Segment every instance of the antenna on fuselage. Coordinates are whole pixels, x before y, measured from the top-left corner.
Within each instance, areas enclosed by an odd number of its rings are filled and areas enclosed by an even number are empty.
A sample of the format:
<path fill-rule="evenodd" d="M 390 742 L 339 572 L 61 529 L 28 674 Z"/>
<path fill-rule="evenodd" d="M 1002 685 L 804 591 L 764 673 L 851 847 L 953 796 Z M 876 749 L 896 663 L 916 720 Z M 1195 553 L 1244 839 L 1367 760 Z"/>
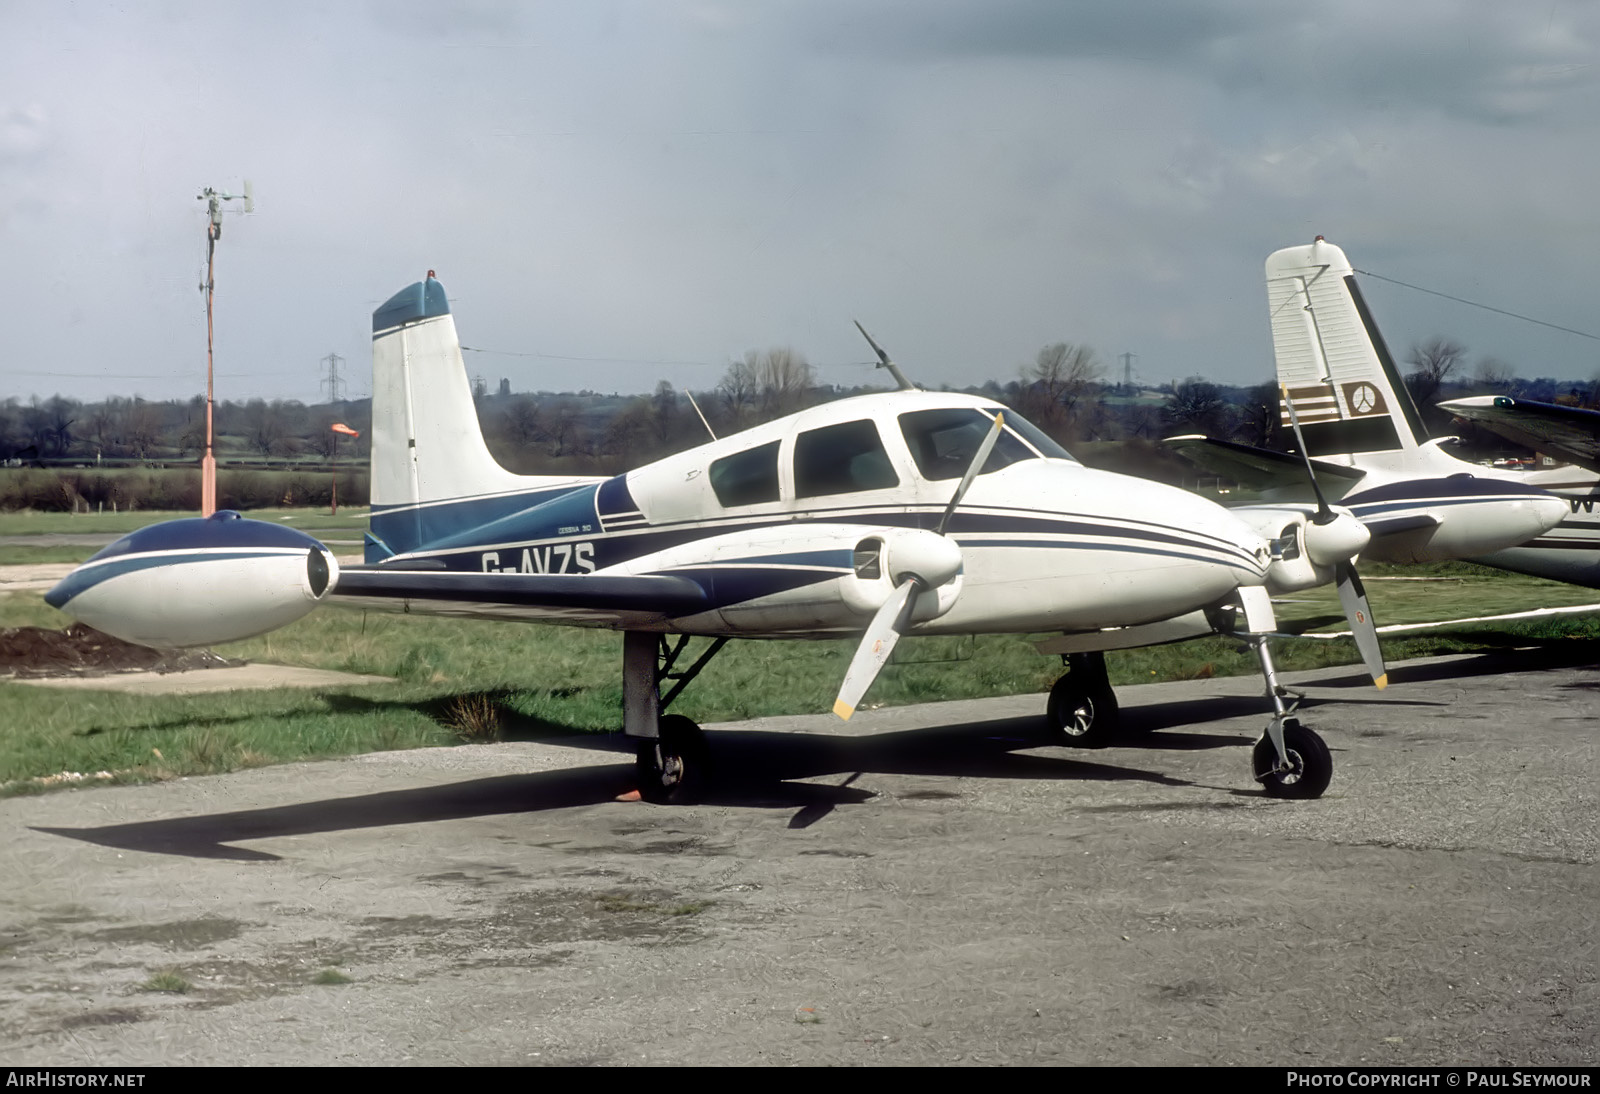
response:
<path fill-rule="evenodd" d="M 899 368 L 858 321 L 853 320 L 858 329 L 875 352 L 879 359 L 879 363 L 876 367 L 888 369 L 891 375 L 895 380 L 899 390 L 921 390 L 918 386 L 910 381 Z"/>
<path fill-rule="evenodd" d="M 715 433 L 691 392 L 685 387 L 685 393 L 693 408 L 714 442 L 718 439 Z"/>

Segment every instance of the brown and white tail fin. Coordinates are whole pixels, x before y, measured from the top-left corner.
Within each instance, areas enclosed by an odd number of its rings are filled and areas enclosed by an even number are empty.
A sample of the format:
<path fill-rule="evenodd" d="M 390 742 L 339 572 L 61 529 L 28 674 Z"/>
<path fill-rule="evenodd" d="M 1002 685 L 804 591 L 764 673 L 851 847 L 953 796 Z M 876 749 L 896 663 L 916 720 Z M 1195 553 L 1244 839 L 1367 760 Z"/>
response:
<path fill-rule="evenodd" d="M 1428 439 L 1420 417 L 1365 303 L 1343 250 L 1318 237 L 1312 244 L 1278 250 L 1264 264 L 1279 385 L 1293 401 L 1303 429 L 1309 456 L 1335 459 L 1371 452 L 1410 452 Z M 1288 407 L 1279 406 L 1285 427 L 1289 425 Z"/>

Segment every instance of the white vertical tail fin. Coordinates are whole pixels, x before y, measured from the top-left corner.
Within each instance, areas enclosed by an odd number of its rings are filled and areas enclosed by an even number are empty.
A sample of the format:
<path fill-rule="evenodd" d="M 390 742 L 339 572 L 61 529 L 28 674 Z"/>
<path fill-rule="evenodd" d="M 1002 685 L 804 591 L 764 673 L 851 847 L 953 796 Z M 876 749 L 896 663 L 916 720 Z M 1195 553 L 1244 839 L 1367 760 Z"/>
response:
<path fill-rule="evenodd" d="M 373 512 L 368 561 L 417 548 L 468 526 L 511 513 L 595 479 L 517 475 L 501 467 L 486 447 L 446 292 L 430 271 L 428 278 L 398 292 L 373 313 L 373 372 L 371 496 Z"/>
<path fill-rule="evenodd" d="M 1426 431 L 1354 280 L 1354 271 L 1342 250 L 1319 237 L 1312 244 L 1279 250 L 1267 258 L 1265 268 L 1278 380 L 1292 398 L 1304 431 L 1309 456 L 1334 459 L 1366 452 L 1409 452 L 1426 440 Z M 1285 426 L 1289 423 L 1287 408 L 1280 406 Z"/>

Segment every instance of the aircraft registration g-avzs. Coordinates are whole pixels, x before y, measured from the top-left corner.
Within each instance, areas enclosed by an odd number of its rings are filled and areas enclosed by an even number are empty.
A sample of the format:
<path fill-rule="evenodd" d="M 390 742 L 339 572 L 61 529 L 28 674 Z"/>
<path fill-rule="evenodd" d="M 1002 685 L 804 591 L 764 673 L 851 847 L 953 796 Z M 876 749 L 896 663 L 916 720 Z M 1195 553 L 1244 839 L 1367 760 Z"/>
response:
<path fill-rule="evenodd" d="M 133 642 L 158 646 L 206 645 L 262 634 L 331 601 L 364 608 L 608 628 L 623 631 L 623 729 L 636 742 L 642 794 L 653 801 L 682 800 L 693 792 L 707 756 L 704 737 L 689 719 L 662 712 L 729 638 L 815 638 L 863 634 L 834 709 L 848 719 L 902 635 L 1057 632 L 1038 646 L 1071 666 L 1051 691 L 1048 717 L 1062 743 L 1102 745 L 1115 727 L 1116 706 L 1101 652 L 1224 631 L 1255 647 L 1275 713 L 1253 752 L 1255 778 L 1277 797 L 1317 797 L 1332 775 L 1328 748 L 1285 704 L 1266 642 L 1275 627 L 1268 595 L 1340 579 L 1355 629 L 1370 642 L 1368 664 L 1376 680 L 1384 675 L 1368 610 L 1349 565 L 1369 536 L 1349 512 L 1287 505 L 1232 511 L 1177 488 L 1085 467 L 1025 419 L 983 397 L 912 390 L 879 349 L 902 389 L 829 402 L 609 478 L 521 476 L 502 469 L 483 442 L 445 290 L 431 274 L 383 304 L 373 316 L 372 514 L 364 566 L 340 568 L 325 545 L 294 530 L 225 513 L 152 525 L 114 542 L 49 591 L 48 602 L 89 625 Z M 683 668 L 691 635 L 711 642 Z"/>
<path fill-rule="evenodd" d="M 1430 440 L 1361 293 L 1344 251 L 1319 237 L 1311 244 L 1278 250 L 1266 259 L 1266 282 L 1283 420 L 1299 419 L 1302 455 L 1291 455 L 1203 437 L 1175 437 L 1166 442 L 1199 464 L 1264 491 L 1264 496 L 1298 496 L 1306 490 L 1305 460 L 1324 490 L 1359 518 L 1372 536 L 1362 558 L 1405 564 L 1469 559 L 1571 581 L 1580 577 L 1550 564 L 1563 553 L 1548 548 L 1586 541 L 1592 553 L 1600 543 L 1600 514 L 1591 515 L 1596 476 L 1570 467 L 1526 474 L 1463 461 L 1440 448 L 1451 437 Z M 1600 568 L 1590 561 L 1591 585 Z"/>

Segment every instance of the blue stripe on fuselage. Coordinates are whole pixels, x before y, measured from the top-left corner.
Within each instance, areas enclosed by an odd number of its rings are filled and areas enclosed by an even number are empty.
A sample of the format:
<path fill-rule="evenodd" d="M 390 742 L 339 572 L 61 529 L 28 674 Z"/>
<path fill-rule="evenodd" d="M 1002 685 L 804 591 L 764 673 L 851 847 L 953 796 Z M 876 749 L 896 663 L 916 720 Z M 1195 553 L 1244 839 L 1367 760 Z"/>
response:
<path fill-rule="evenodd" d="M 483 526 L 493 524 L 577 491 L 593 492 L 594 484 L 569 485 L 554 488 L 538 489 L 510 494 L 374 507 L 370 522 L 371 534 L 396 554 L 418 551 L 437 541 L 476 534 Z M 553 528 L 547 535 L 554 536 Z"/>
<path fill-rule="evenodd" d="M 1546 492 L 1536 491 L 1531 494 L 1519 491 L 1507 495 L 1495 496 L 1482 494 L 1465 497 L 1420 496 L 1384 503 L 1353 503 L 1345 499 L 1340 504 L 1350 509 L 1360 520 L 1380 514 L 1405 510 L 1422 510 L 1493 502 L 1526 500 L 1529 496 L 1541 496 Z"/>
<path fill-rule="evenodd" d="M 485 554 L 498 553 L 492 568 L 540 572 L 577 572 L 578 543 L 585 544 L 584 556 L 599 571 L 679 545 L 703 539 L 793 523 L 793 514 L 779 514 L 758 520 L 732 518 L 658 526 L 589 537 L 569 536 L 515 541 L 495 540 L 472 533 L 475 543 L 444 552 L 418 551 L 417 557 L 438 558 L 449 570 L 476 571 L 483 569 Z M 1211 536 L 1137 522 L 1099 525 L 1083 518 L 991 513 L 958 514 L 950 529 L 955 538 L 1003 534 L 1071 536 L 1071 546 L 1090 547 L 1116 540 L 1138 540 L 1147 545 L 1119 544 L 1114 550 L 1139 551 L 1218 563 L 1250 573 L 1261 573 L 1262 565 L 1239 545 Z M 811 513 L 806 523 L 859 524 L 870 527 L 930 528 L 942 515 L 942 507 L 914 511 L 865 508 Z M 564 569 L 550 570 L 552 546 L 565 547 Z M 1027 540 L 1029 546 L 1063 546 L 1060 540 Z M 994 540 L 970 539 L 974 546 L 993 544 Z M 1004 546 L 1022 546 L 1021 540 L 1006 540 Z M 528 552 L 528 559 L 516 558 L 517 552 Z"/>
<path fill-rule="evenodd" d="M 96 563 L 92 560 L 70 574 L 46 593 L 45 601 L 58 610 L 75 597 L 107 580 L 150 568 L 191 563 L 230 561 L 242 559 L 302 554 L 304 549 L 296 547 L 282 549 L 165 551 L 158 553 L 114 558 Z"/>
<path fill-rule="evenodd" d="M 1475 501 L 1502 500 L 1515 496 L 1526 497 L 1541 497 L 1550 493 L 1539 487 L 1497 479 L 1480 478 L 1465 473 L 1442 478 L 1401 480 L 1347 494 L 1338 503 L 1351 509 L 1383 503 L 1422 505 L 1433 503 L 1466 503 Z"/>

